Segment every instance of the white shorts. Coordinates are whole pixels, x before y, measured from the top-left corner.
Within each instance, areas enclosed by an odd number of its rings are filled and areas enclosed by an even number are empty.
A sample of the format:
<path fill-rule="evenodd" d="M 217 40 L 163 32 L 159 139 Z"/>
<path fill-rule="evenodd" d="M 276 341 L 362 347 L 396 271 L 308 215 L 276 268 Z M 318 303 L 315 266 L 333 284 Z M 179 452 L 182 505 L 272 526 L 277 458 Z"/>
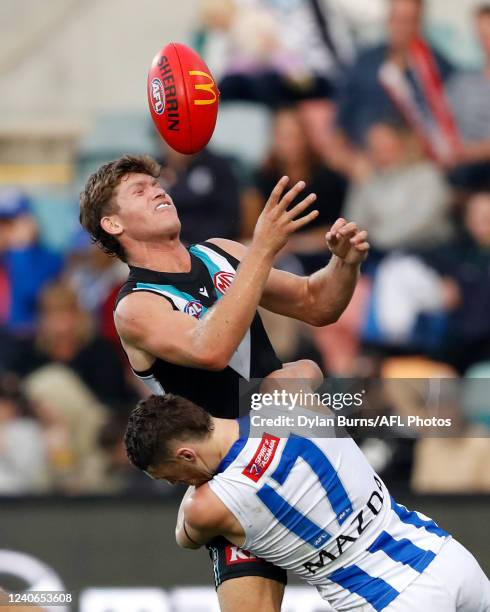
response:
<path fill-rule="evenodd" d="M 451 538 L 444 545 L 435 558 L 419 577 L 406 588 L 383 612 L 490 612 L 490 582 L 472 554 L 458 542 Z"/>

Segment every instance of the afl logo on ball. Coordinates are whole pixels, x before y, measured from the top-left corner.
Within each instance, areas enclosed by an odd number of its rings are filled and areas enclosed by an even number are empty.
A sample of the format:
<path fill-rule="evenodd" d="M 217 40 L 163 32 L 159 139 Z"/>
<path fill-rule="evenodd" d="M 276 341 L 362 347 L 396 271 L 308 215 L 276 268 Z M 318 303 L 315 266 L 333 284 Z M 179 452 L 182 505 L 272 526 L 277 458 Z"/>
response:
<path fill-rule="evenodd" d="M 232 283 L 234 279 L 235 275 L 234 273 L 224 271 L 220 271 L 214 275 L 214 284 L 220 293 L 224 294 L 228 290 Z"/>
<path fill-rule="evenodd" d="M 150 92 L 152 105 L 154 110 L 157 115 L 161 115 L 165 109 L 165 94 L 164 89 L 162 83 L 159 78 L 154 78 L 152 79 L 150 87 L 152 88 Z"/>
<path fill-rule="evenodd" d="M 199 318 L 203 310 L 203 305 L 198 301 L 190 301 L 185 305 L 184 312 L 194 317 L 195 318 Z"/>

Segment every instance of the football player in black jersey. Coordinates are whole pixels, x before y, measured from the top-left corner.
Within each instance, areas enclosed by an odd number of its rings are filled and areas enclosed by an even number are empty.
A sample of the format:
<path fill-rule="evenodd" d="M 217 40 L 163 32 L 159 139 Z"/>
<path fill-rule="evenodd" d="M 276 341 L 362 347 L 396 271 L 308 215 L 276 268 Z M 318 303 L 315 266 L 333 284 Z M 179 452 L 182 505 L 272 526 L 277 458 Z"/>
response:
<path fill-rule="evenodd" d="M 306 185 L 301 181 L 287 191 L 288 178 L 284 177 L 278 182 L 257 222 L 252 241 L 248 248 L 236 242 L 218 238 L 187 248 L 180 240 L 180 223 L 176 207 L 159 182 L 160 168 L 150 157 L 125 156 L 102 167 L 88 179 L 80 201 L 80 221 L 102 249 L 128 263 L 130 274 L 118 297 L 115 313 L 116 326 L 133 371 L 156 393 L 172 392 L 187 397 L 210 411 L 213 416 L 235 418 L 238 414 L 238 382 L 240 378 L 263 378 L 281 366 L 256 312 L 259 305 L 273 312 L 295 318 L 316 326 L 323 326 L 336 321 L 349 303 L 357 281 L 360 266 L 369 249 L 366 232 L 339 218 L 326 235 L 326 244 L 333 255 L 327 265 L 307 278 L 273 269 L 273 261 L 292 233 L 315 218 L 319 212 L 306 210 L 317 199 L 313 193 L 291 206 Z M 227 542 L 222 540 L 209 549 L 221 553 L 222 564 L 215 578 L 221 609 L 235 612 L 280 610 L 286 576 L 282 570 L 260 560 L 250 559 L 247 553 L 228 563 Z"/>

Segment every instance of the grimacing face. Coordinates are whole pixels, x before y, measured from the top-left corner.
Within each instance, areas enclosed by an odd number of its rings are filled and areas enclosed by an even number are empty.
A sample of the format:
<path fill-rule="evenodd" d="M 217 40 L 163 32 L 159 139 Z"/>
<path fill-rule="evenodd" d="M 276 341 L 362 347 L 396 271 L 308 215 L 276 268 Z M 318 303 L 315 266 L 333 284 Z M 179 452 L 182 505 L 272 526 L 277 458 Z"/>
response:
<path fill-rule="evenodd" d="M 117 212 L 107 217 L 117 223 L 116 235 L 124 234 L 129 238 L 136 240 L 145 241 L 161 237 L 178 235 L 181 227 L 177 212 L 172 199 L 163 188 L 158 180 L 152 176 L 140 173 L 130 173 L 122 178 L 115 194 L 115 200 L 118 207 Z"/>

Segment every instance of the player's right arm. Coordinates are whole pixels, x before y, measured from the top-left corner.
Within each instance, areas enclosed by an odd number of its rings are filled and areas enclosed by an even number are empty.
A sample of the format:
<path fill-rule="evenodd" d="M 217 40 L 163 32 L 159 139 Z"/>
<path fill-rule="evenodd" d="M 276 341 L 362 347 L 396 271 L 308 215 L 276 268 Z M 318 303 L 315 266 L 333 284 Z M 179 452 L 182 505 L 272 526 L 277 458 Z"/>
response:
<path fill-rule="evenodd" d="M 304 187 L 304 182 L 299 182 L 283 196 L 288 179 L 284 176 L 275 187 L 257 223 L 251 246 L 239 265 L 235 279 L 226 294 L 200 319 L 173 310 L 170 305 L 160 297 L 147 292 L 136 292 L 128 295 L 119 303 L 115 313 L 116 327 L 134 369 L 145 369 L 151 365 L 151 358 L 158 357 L 179 365 L 215 370 L 224 369 L 250 326 L 263 292 L 276 254 L 286 243 L 291 234 L 314 219 L 319 213 L 315 210 L 301 217 L 300 216 L 316 198 L 312 193 L 289 211 L 288 207 Z M 146 361 L 146 367 L 135 366 L 137 360 L 140 364 Z"/>
<path fill-rule="evenodd" d="M 177 543 L 181 548 L 197 549 L 215 537 L 221 535 L 238 546 L 242 546 L 245 538 L 244 530 L 235 516 L 225 505 L 207 483 L 197 488 L 190 488 L 182 501 L 175 533 Z"/>

